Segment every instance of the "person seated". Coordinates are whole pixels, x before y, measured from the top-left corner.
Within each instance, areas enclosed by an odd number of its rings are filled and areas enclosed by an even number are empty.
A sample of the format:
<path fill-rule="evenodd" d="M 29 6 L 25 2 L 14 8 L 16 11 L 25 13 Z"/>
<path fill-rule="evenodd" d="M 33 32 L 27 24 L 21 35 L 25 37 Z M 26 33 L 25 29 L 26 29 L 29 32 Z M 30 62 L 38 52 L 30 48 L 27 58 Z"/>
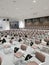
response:
<path fill-rule="evenodd" d="M 33 57 L 29 54 L 25 57 L 25 61 L 26 61 L 32 58 Z"/>
<path fill-rule="evenodd" d="M 11 37 L 11 39 L 14 39 L 14 37 Z"/>
<path fill-rule="evenodd" d="M 47 45 L 49 45 L 49 42 L 47 42 Z"/>
<path fill-rule="evenodd" d="M 21 37 L 21 35 L 18 36 Z"/>
<path fill-rule="evenodd" d="M 27 38 L 27 35 L 25 35 L 25 38 Z"/>
<path fill-rule="evenodd" d="M 13 35 L 16 36 L 16 34 Z"/>
<path fill-rule="evenodd" d="M 1 42 L 2 42 L 1 38 L 0 41 Z"/>
<path fill-rule="evenodd" d="M 23 39 L 19 38 L 18 42 L 21 42 L 22 40 Z"/>
<path fill-rule="evenodd" d="M 14 49 L 14 53 L 15 53 L 20 49 L 16 47 L 15 47 Z"/>
<path fill-rule="evenodd" d="M 35 56 L 39 61 L 44 62 L 45 62 L 45 58 L 46 58 L 44 54 L 40 52 L 36 52 L 35 55 Z"/>
<path fill-rule="evenodd" d="M 40 39 L 40 42 L 42 42 L 42 39 Z"/>
<path fill-rule="evenodd" d="M 31 40 L 30 46 L 32 46 L 34 44 Z"/>
<path fill-rule="evenodd" d="M 5 38 L 2 39 L 2 44 L 6 42 Z"/>
<path fill-rule="evenodd" d="M 3 37 L 3 35 L 0 36 Z"/>
<path fill-rule="evenodd" d="M 7 35 L 4 36 L 7 37 Z"/>

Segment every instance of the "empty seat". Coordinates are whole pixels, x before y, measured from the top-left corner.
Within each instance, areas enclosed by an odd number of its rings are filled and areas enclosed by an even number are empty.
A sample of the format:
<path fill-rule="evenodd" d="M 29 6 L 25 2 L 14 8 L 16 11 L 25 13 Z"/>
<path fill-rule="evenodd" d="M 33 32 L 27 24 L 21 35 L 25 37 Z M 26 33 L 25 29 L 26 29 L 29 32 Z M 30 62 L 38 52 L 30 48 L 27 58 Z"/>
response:
<path fill-rule="evenodd" d="M 3 47 L 6 48 L 10 48 L 11 46 L 11 45 L 7 43 L 8 44 L 4 44 Z"/>
<path fill-rule="evenodd" d="M 27 45 L 23 44 L 22 46 L 21 44 L 21 49 L 24 50 L 28 49 L 27 48 Z"/>
<path fill-rule="evenodd" d="M 34 61 L 30 61 L 32 62 L 29 62 L 25 65 L 39 65 Z"/>
<path fill-rule="evenodd" d="M 41 62 L 45 62 L 45 55 L 41 54 L 43 53 L 37 52 L 35 54 L 36 58 L 40 60 Z"/>
<path fill-rule="evenodd" d="M 35 40 L 35 41 L 36 44 L 40 44 L 42 42 L 39 40 Z"/>
<path fill-rule="evenodd" d="M 22 57 L 23 55 L 23 53 L 21 52 L 16 52 L 18 53 L 14 53 L 14 56 L 18 58 Z"/>

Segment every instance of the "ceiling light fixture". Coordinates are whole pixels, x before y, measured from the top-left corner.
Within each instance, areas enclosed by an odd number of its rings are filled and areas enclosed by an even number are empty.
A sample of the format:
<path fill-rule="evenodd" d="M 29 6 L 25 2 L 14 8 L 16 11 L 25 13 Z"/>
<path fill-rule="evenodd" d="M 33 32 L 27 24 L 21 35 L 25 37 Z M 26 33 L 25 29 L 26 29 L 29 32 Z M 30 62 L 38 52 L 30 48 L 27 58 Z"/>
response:
<path fill-rule="evenodd" d="M 33 0 L 33 3 L 36 3 L 36 0 Z"/>

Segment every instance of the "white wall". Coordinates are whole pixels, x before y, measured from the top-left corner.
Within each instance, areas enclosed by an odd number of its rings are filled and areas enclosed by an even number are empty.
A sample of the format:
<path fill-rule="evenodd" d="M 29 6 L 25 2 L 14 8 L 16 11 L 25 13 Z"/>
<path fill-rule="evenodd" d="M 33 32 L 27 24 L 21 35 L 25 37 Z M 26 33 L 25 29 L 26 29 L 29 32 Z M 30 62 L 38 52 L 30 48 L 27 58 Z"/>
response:
<path fill-rule="evenodd" d="M 1 28 L 0 28 L 1 32 L 3 30 L 9 30 L 10 28 L 9 21 L 2 21 L 0 18 L 0 27 L 3 27 Z"/>
<path fill-rule="evenodd" d="M 3 21 L 3 30 L 9 30 L 10 29 L 9 22 L 10 21 Z"/>
<path fill-rule="evenodd" d="M 19 28 L 25 28 L 25 21 L 23 20 L 21 21 L 19 21 Z"/>
<path fill-rule="evenodd" d="M 3 27 L 1 28 L 0 29 L 0 31 L 5 30 L 10 30 L 10 28 L 9 21 L 3 21 L 1 18 L 0 21 L 0 27 Z M 19 21 L 19 28 L 25 28 L 25 21 L 23 20 L 21 21 Z"/>

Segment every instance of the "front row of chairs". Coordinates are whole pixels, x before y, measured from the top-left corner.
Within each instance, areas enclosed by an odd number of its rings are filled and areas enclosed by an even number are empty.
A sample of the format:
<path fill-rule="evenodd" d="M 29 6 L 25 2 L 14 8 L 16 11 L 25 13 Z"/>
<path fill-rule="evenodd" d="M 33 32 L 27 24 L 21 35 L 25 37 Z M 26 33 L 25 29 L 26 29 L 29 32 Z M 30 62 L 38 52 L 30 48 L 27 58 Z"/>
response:
<path fill-rule="evenodd" d="M 46 58 L 45 55 L 40 52 L 35 52 L 35 58 L 38 60 L 43 63 L 43 61 L 44 63 Z M 23 55 L 23 53 L 19 51 L 19 52 L 14 53 L 14 56 L 18 58 L 22 57 Z M 25 60 L 23 61 L 26 61 L 34 57 L 30 54 L 27 54 L 25 58 L 24 56 Z M 27 65 L 39 65 L 35 60 L 33 61 L 31 61 L 26 64 Z M 21 49 L 24 51 L 27 50 L 27 46 L 25 45 L 21 45 Z M 17 50 L 18 52 L 18 47 Z M 15 47 L 15 49 L 16 49 L 16 48 Z"/>
<path fill-rule="evenodd" d="M 42 53 L 36 52 L 35 55 L 36 58 L 42 62 L 45 62 L 45 57 Z M 30 61 L 32 62 L 28 62 L 27 65 L 40 65 L 34 61 Z"/>
<path fill-rule="evenodd" d="M 36 51 L 35 56 L 39 61 L 44 62 L 45 62 L 45 57 L 46 59 L 45 55 L 41 54 L 43 53 L 37 52 Z M 20 57 L 24 56 L 22 55 L 24 54 L 20 52 L 16 52 L 20 49 L 16 47 L 14 49 L 14 55 L 19 58 Z M 40 65 L 34 61 L 30 61 L 32 62 L 28 62 L 27 65 Z M 20 48 L 24 51 L 27 49 L 27 45 L 23 44 L 22 44 Z M 25 61 L 31 59 L 33 57 L 31 56 L 33 55 L 29 54 L 25 57 Z M 0 65 L 2 64 L 2 58 L 0 56 Z"/>

